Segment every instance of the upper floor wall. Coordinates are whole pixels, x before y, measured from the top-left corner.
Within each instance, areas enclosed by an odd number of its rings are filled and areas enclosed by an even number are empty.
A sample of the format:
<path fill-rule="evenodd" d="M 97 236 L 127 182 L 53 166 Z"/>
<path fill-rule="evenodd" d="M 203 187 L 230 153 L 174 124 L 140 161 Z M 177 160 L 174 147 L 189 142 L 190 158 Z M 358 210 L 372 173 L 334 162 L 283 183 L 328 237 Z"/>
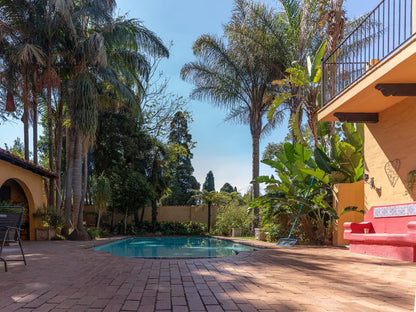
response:
<path fill-rule="evenodd" d="M 350 121 L 377 122 L 379 113 L 401 101 L 411 94 L 416 92 L 413 84 L 416 83 L 416 75 L 414 75 L 416 68 L 416 12 L 416 0 L 384 0 L 371 12 L 365 17 L 354 31 L 346 37 L 342 43 L 328 56 L 322 62 L 322 107 L 317 118 L 322 121 Z"/>

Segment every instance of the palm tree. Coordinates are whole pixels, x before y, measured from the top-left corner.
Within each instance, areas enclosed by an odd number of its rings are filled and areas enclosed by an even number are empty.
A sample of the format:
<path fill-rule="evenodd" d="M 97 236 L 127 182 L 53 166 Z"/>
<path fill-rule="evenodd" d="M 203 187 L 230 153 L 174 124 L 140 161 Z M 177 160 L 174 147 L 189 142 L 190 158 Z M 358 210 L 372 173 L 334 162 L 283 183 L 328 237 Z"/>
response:
<path fill-rule="evenodd" d="M 86 164 L 87 141 L 91 142 L 94 138 L 97 122 L 97 113 L 100 105 L 110 104 L 118 106 L 123 105 L 132 111 L 138 112 L 138 104 L 135 93 L 141 90 L 141 79 L 146 79 L 150 70 L 146 54 L 168 56 L 168 51 L 157 36 L 134 19 L 112 18 L 115 1 L 99 0 L 96 6 L 91 6 L 87 3 L 74 1 L 65 14 L 67 20 L 68 44 L 68 52 L 65 57 L 68 64 L 71 89 L 69 96 L 69 113 L 71 122 L 69 132 L 69 141 L 67 155 L 67 164 L 66 193 L 65 212 L 69 217 L 72 204 L 74 208 L 73 220 L 75 229 L 70 237 L 78 239 L 84 239 L 88 237 L 83 225 L 82 158 Z"/>
<path fill-rule="evenodd" d="M 259 16 L 273 17 L 273 12 L 262 4 L 256 4 L 243 0 L 237 0 L 231 21 L 225 28 L 224 39 L 220 39 L 210 35 L 202 35 L 194 42 L 193 51 L 198 60 L 185 64 L 181 71 L 182 79 L 195 83 L 195 88 L 192 93 L 192 98 L 212 100 L 213 104 L 228 111 L 227 120 L 234 120 L 249 125 L 252 139 L 252 177 L 254 181 L 259 175 L 259 142 L 261 136 L 276 125 L 276 119 L 271 123 L 264 124 L 264 118 L 273 99 L 270 92 L 272 88 L 271 82 L 275 79 L 282 78 L 286 56 L 275 52 L 284 49 L 284 38 L 279 37 L 260 21 Z M 253 227 L 258 227 L 259 219 L 257 208 L 253 215 Z M 253 198 L 259 197 L 259 185 L 255 184 L 253 188 Z"/>
<path fill-rule="evenodd" d="M 31 1 L 24 0 L 16 2 L 1 0 L 0 3 L 1 18 L 0 29 L 2 48 L 0 52 L 3 63 L 3 75 L 2 83 L 4 84 L 8 94 L 18 97 L 23 104 L 23 111 L 22 120 L 24 124 L 24 137 L 25 159 L 29 161 L 29 132 L 30 108 L 34 108 L 33 112 L 36 118 L 37 113 L 35 106 L 30 104 L 36 97 L 33 77 L 38 67 L 44 65 L 45 60 L 45 56 L 41 48 L 38 43 L 38 34 L 36 30 L 36 11 L 35 4 Z M 35 162 L 37 162 L 37 147 L 35 143 L 34 150 L 34 154 Z M 34 130 L 36 126 L 37 119 L 33 117 Z M 37 138 L 33 141 L 36 143 Z"/>
<path fill-rule="evenodd" d="M 207 206 L 208 210 L 207 215 L 207 229 L 209 233 L 211 226 L 212 205 L 224 202 L 226 197 L 224 194 L 215 192 L 215 190 L 213 191 L 208 191 L 204 189 L 203 191 L 196 190 L 196 194 L 191 198 L 199 201 L 203 204 Z"/>

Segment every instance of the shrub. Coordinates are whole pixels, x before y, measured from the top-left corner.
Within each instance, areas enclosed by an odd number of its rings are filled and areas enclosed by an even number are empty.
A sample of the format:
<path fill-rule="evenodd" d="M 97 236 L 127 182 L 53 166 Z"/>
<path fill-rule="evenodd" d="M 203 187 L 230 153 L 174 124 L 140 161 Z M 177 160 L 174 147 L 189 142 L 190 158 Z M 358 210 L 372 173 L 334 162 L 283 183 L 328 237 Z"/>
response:
<path fill-rule="evenodd" d="M 65 240 L 65 237 L 59 234 L 56 234 L 55 236 L 50 239 L 52 240 Z"/>
<path fill-rule="evenodd" d="M 94 227 L 89 227 L 91 228 L 86 228 L 87 233 L 89 234 L 92 239 L 101 238 L 99 237 L 104 237 L 108 236 L 108 231 L 105 229 L 98 228 Z"/>
<path fill-rule="evenodd" d="M 162 223 L 161 224 L 161 231 L 163 235 L 186 235 L 189 233 L 185 224 L 181 222 L 164 222 Z"/>
<path fill-rule="evenodd" d="M 203 235 L 206 231 L 207 233 L 207 227 L 204 223 L 192 222 L 192 221 L 188 224 L 187 225 L 187 230 L 189 235 Z"/>
<path fill-rule="evenodd" d="M 130 224 L 127 225 L 127 233 L 124 233 L 124 224 L 121 220 L 116 226 L 114 230 L 114 234 L 135 235 L 144 235 L 147 233 L 159 233 L 159 235 L 203 235 L 207 230 L 207 226 L 203 223 L 193 222 L 185 223 L 176 221 L 160 222 L 162 223 L 156 222 L 153 227 L 151 222 L 145 220 L 140 227 L 136 227 Z"/>
<path fill-rule="evenodd" d="M 89 227 L 91 228 L 86 228 L 86 230 L 89 235 L 92 239 L 95 239 L 100 237 L 100 229 L 93 227 Z"/>
<path fill-rule="evenodd" d="M 264 225 L 263 225 L 262 229 L 265 231 L 266 235 L 266 240 L 270 242 L 275 242 L 277 241 L 284 236 L 282 232 L 282 224 L 268 223 Z"/>
<path fill-rule="evenodd" d="M 54 228 L 61 228 L 65 225 L 65 220 L 62 214 L 56 211 L 54 207 L 47 207 L 42 209 L 38 208 L 34 214 L 33 212 L 33 216 L 36 217 L 41 218 L 42 221 L 44 226 Z"/>
<path fill-rule="evenodd" d="M 250 235 L 251 227 L 251 220 L 252 222 L 251 214 L 248 213 L 248 207 L 243 205 L 244 206 L 228 206 L 219 208 L 217 212 L 217 217 L 213 233 L 219 235 L 230 236 L 231 234 L 232 228 L 237 228 L 241 229 L 243 237 Z"/>

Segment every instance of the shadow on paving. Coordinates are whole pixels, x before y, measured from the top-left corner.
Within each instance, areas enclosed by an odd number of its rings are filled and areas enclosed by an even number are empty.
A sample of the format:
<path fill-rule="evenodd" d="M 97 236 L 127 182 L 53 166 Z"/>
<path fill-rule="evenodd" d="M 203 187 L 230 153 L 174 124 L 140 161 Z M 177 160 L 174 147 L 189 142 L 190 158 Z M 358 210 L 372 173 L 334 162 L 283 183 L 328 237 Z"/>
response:
<path fill-rule="evenodd" d="M 386 303 L 390 305 L 413 309 L 416 274 L 415 266 L 410 263 L 386 259 L 376 259 L 363 256 L 358 257 L 347 253 L 342 257 L 319 253 L 324 248 L 315 248 L 307 247 L 303 250 L 314 251 L 313 255 L 301 253 L 302 247 L 296 249 L 282 248 L 258 251 L 245 259 L 247 267 L 258 267 L 258 274 L 264 274 L 260 267 L 267 267 L 269 271 L 283 270 L 287 273 L 286 277 L 295 271 L 300 283 L 305 281 L 302 277 L 309 277 L 307 283 L 313 286 L 320 284 L 325 287 L 344 293 L 346 298 L 353 300 L 370 298 L 377 301 L 381 305 Z M 267 278 L 263 281 L 253 276 L 246 275 L 243 279 L 236 276 L 236 282 L 243 282 L 247 279 L 261 287 L 269 288 L 270 292 L 283 290 L 275 287 Z M 386 280 L 387 269 L 410 269 L 405 273 L 409 281 L 399 278 L 395 281 Z M 256 258 L 256 253 L 264 253 Z M 414 287 L 409 287 L 409 282 Z M 399 282 L 396 286 L 393 282 Z M 398 271 L 398 275 L 403 274 Z"/>
<path fill-rule="evenodd" d="M 103 310 L 113 304 L 121 309 L 121 305 L 129 301 L 132 293 L 137 292 L 137 301 L 141 304 L 152 298 L 155 307 L 158 296 L 167 292 L 173 296 L 173 292 L 182 289 L 183 293 L 177 295 L 190 307 L 194 295 L 203 297 L 203 290 L 211 290 L 222 308 L 231 310 L 231 303 L 238 306 L 240 310 L 309 311 L 311 306 L 316 311 L 348 311 L 349 304 L 355 301 L 355 311 L 398 311 L 413 310 L 413 297 L 416 286 L 416 267 L 411 263 L 355 255 L 344 249 L 320 247 L 304 247 L 264 249 L 253 252 L 245 252 L 233 257 L 213 259 L 181 260 L 161 260 L 118 257 L 86 249 L 97 244 L 93 242 L 65 242 L 30 242 L 24 243 L 28 263 L 27 267 L 19 263 L 11 263 L 9 273 L 0 272 L 0 309 L 15 306 L 29 311 L 41 308 L 42 304 L 55 305 L 58 309 L 64 303 L 75 302 L 71 309 L 76 310 L 91 301 L 91 308 L 99 307 Z M 208 310 L 208 305 L 202 307 Z"/>

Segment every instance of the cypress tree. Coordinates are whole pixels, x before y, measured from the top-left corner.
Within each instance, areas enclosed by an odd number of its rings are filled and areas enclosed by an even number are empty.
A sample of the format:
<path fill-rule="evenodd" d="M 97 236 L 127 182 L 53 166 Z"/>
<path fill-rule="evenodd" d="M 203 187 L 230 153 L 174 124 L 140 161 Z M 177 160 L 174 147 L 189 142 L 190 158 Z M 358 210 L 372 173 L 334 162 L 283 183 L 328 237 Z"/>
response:
<path fill-rule="evenodd" d="M 215 185 L 213 172 L 210 170 L 207 175 L 205 181 L 203 185 L 203 190 L 205 190 L 209 192 L 214 191 L 215 191 Z"/>
<path fill-rule="evenodd" d="M 194 190 L 199 190 L 200 186 L 196 179 L 193 175 L 194 169 L 191 163 L 193 156 L 191 149 L 193 145 L 191 133 L 189 135 L 188 124 L 185 113 L 184 112 L 178 111 L 175 115 L 170 125 L 169 144 L 172 146 L 176 153 L 174 159 L 170 164 L 172 171 L 172 179 L 170 185 L 171 194 L 163 200 L 163 205 L 182 205 L 195 204 L 195 200 L 191 199 L 194 194 Z"/>

